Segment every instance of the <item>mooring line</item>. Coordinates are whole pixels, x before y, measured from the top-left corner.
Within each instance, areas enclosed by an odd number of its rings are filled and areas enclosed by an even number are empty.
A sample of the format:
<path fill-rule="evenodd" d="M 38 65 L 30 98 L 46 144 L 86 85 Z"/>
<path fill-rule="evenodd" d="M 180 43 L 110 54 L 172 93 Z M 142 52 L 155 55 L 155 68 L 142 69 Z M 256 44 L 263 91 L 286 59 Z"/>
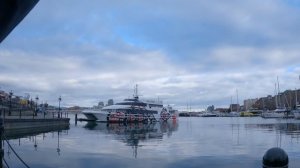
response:
<path fill-rule="evenodd" d="M 5 135 L 5 133 L 3 133 L 4 139 L 8 145 L 14 153 L 24 165 L 28 168 L 30 168 L 25 162 L 24 160 L 23 162 L 23 160 L 16 152 L 12 147 L 8 141 Z"/>
<path fill-rule="evenodd" d="M 4 157 L 3 160 L 7 168 L 9 168 L 9 166 Z"/>

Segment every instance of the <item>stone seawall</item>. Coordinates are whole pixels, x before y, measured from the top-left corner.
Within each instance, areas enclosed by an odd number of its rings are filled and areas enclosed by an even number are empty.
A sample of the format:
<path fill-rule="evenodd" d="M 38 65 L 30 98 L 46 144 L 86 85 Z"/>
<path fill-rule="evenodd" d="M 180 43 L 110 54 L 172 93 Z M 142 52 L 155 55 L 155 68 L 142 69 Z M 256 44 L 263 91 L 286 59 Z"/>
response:
<path fill-rule="evenodd" d="M 56 118 L 52 119 L 5 119 L 4 122 L 4 132 L 8 139 L 21 137 L 40 133 L 48 132 L 52 131 L 67 130 L 69 129 L 69 118 Z"/>
<path fill-rule="evenodd" d="M 56 118 L 52 119 L 5 119 L 4 122 L 4 130 L 15 129 L 25 129 L 32 128 L 45 127 L 54 126 L 65 125 L 69 125 L 69 118 Z"/>

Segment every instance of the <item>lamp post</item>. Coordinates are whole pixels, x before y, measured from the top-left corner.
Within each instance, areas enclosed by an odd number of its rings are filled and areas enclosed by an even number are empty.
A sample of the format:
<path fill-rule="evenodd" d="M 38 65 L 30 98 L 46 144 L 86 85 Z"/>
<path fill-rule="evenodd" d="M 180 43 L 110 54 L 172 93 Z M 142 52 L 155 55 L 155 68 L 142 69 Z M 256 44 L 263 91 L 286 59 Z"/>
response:
<path fill-rule="evenodd" d="M 11 116 L 12 100 L 13 91 L 11 90 L 9 93 L 9 114 L 7 115 Z"/>
<path fill-rule="evenodd" d="M 62 99 L 60 95 L 58 99 L 59 103 L 59 107 L 58 114 L 58 118 L 60 118 L 60 112 L 61 108 L 60 107 L 60 103 Z"/>
<path fill-rule="evenodd" d="M 35 99 L 36 99 L 36 105 L 35 116 L 37 116 L 38 107 L 38 103 L 39 97 L 37 95 Z"/>

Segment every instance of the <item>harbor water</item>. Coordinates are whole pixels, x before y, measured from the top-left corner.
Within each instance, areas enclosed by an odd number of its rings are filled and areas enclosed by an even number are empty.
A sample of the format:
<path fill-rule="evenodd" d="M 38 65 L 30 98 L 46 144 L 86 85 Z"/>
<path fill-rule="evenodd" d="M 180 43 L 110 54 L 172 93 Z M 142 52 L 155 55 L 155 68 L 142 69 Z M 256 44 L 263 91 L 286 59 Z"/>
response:
<path fill-rule="evenodd" d="M 112 124 L 89 122 L 79 122 L 75 126 L 74 116 L 71 115 L 70 128 L 65 130 L 60 130 L 49 132 L 8 138 L 10 144 L 27 165 L 33 168 L 42 168 L 71 167 L 75 168 L 88 167 L 94 168 L 103 167 L 115 168 L 120 167 L 141 168 L 164 167 L 171 168 L 192 167 L 247 168 L 262 167 L 262 157 L 267 150 L 273 147 L 280 147 L 285 150 L 289 157 L 289 168 L 295 168 L 300 166 L 300 120 L 288 119 L 265 119 L 258 117 L 216 117 L 212 118 L 190 117 L 185 118 L 181 117 L 178 121 L 172 121 L 160 123 L 146 124 Z M 10 167 L 25 167 L 21 161 L 16 157 L 5 141 L 4 146 L 4 159 Z"/>

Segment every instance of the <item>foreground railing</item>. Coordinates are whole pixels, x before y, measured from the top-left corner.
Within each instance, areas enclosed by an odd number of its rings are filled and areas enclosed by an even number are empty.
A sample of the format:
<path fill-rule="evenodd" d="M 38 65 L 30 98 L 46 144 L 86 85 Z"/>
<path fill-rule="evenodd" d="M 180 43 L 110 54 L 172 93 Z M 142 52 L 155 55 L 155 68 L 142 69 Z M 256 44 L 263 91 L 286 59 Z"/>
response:
<path fill-rule="evenodd" d="M 47 110 L 43 112 L 35 112 L 32 110 L 26 110 L 22 109 L 16 110 L 10 112 L 6 109 L 0 109 L 0 118 L 6 119 L 4 118 L 22 119 L 40 119 L 61 118 L 68 118 L 69 113 L 67 111 L 61 110 L 62 111 L 55 110 L 47 111 Z"/>

